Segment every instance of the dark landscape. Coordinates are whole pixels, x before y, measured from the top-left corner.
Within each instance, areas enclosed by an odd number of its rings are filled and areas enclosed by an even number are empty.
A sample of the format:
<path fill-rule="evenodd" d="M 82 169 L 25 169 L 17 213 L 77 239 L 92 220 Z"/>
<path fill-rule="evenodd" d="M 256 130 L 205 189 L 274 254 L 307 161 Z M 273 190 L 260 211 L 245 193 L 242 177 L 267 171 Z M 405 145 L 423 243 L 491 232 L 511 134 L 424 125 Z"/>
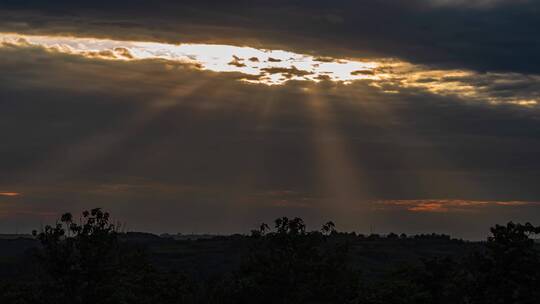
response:
<path fill-rule="evenodd" d="M 439 304 L 540 304 L 540 0 L 0 0 L 0 304 Z"/>
<path fill-rule="evenodd" d="M 64 214 L 55 226 L 48 226 L 30 236 L 13 236 L 0 240 L 2 251 L 0 257 L 0 303 L 254 303 L 291 303 L 535 303 L 540 295 L 540 245 L 536 240 L 540 232 L 540 227 L 510 223 L 493 227 L 487 241 L 475 242 L 453 239 L 446 235 L 428 234 L 407 236 L 392 233 L 384 236 L 339 232 L 333 222 L 327 222 L 320 230 L 308 231 L 302 219 L 279 218 L 270 226 L 264 223 L 247 235 L 189 237 L 185 240 L 176 240 L 172 237 L 133 232 L 123 233 L 109 221 L 110 215 L 99 208 L 83 212 L 79 223 L 71 214 Z"/>

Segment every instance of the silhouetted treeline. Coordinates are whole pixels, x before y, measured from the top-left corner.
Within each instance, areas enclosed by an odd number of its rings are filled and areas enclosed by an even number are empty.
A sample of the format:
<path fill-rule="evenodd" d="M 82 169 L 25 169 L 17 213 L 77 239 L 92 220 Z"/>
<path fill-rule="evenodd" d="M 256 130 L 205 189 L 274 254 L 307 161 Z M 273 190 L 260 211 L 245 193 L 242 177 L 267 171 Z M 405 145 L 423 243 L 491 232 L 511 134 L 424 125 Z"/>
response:
<path fill-rule="evenodd" d="M 210 277 L 200 277 L 174 269 L 156 265 L 142 243 L 126 241 L 127 235 L 118 233 L 118 228 L 111 224 L 109 214 L 95 208 L 76 219 L 70 214 L 64 214 L 56 225 L 47 227 L 33 234 L 41 245 L 23 257 L 25 272 L 0 281 L 0 303 L 95 303 L 171 303 L 350 303 L 367 304 L 420 303 L 453 304 L 508 303 L 525 304 L 540 303 L 540 254 L 533 237 L 540 233 L 540 227 L 510 223 L 504 226 L 497 225 L 491 229 L 491 236 L 473 252 L 462 255 L 425 259 L 419 264 L 405 264 L 374 277 L 355 260 L 354 250 L 370 250 L 356 245 L 351 241 L 359 239 L 414 243 L 419 240 L 453 242 L 449 236 L 433 234 L 409 237 L 393 233 L 386 236 L 373 235 L 367 236 L 338 232 L 334 223 L 328 222 L 318 231 L 308 231 L 302 219 L 279 218 L 272 227 L 264 223 L 249 236 L 234 236 L 229 241 L 247 244 L 237 268 Z M 145 235 L 136 235 L 140 240 Z"/>

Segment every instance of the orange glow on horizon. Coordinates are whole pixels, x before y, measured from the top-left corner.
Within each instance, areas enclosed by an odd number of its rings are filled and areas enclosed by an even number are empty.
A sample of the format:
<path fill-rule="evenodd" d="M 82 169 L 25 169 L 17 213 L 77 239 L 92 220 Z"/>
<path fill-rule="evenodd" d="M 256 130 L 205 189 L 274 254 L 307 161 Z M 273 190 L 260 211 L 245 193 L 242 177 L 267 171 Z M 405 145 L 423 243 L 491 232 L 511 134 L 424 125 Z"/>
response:
<path fill-rule="evenodd" d="M 14 197 L 22 195 L 21 193 L 15 192 L 0 192 L 0 196 Z"/>
<path fill-rule="evenodd" d="M 532 205 L 540 205 L 540 202 L 516 201 L 486 201 L 464 200 L 435 200 L 382 200 L 374 202 L 377 210 L 405 210 L 413 212 L 443 213 L 452 212 L 468 212 L 473 211 L 479 208 L 492 207 L 516 207 Z"/>

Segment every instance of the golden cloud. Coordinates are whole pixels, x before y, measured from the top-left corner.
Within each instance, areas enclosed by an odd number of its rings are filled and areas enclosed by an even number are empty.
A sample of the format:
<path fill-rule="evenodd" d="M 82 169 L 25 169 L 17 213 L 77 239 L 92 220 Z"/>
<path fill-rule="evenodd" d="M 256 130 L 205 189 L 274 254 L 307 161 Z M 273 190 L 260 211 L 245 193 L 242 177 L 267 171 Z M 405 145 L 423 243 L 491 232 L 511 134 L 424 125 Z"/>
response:
<path fill-rule="evenodd" d="M 0 33 L 0 47 L 39 47 L 51 52 L 56 52 L 80 56 L 91 59 L 124 61 L 155 60 L 187 65 L 206 71 L 243 74 L 240 80 L 249 83 L 269 85 L 282 85 L 290 81 L 331 82 L 351 84 L 357 81 L 365 81 L 371 86 L 392 94 L 404 91 L 417 91 L 442 96 L 453 96 L 463 99 L 498 104 L 513 104 L 523 106 L 537 106 L 540 100 L 540 76 L 515 73 L 481 73 L 469 70 L 453 69 L 435 69 L 428 66 L 409 63 L 395 58 L 367 59 L 345 59 L 326 57 L 320 57 L 281 50 L 260 49 L 251 47 L 214 44 L 175 44 L 61 36 L 47 36 L 25 35 L 13 33 Z"/>
<path fill-rule="evenodd" d="M 466 200 L 380 200 L 374 202 L 375 209 L 380 210 L 405 210 L 413 212 L 426 212 L 435 213 L 458 212 L 468 212 L 476 210 L 479 208 L 503 206 L 512 207 L 532 205 L 540 205 L 540 202 L 516 201 L 488 201 Z"/>

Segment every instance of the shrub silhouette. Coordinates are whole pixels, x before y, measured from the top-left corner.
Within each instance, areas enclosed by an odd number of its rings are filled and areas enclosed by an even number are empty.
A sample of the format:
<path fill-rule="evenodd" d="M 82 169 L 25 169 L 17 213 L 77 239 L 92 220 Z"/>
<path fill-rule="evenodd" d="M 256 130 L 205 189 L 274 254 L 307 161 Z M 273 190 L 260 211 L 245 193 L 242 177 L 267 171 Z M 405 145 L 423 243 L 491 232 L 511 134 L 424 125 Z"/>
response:
<path fill-rule="evenodd" d="M 280 303 L 345 303 L 355 298 L 358 280 L 358 273 L 347 266 L 348 250 L 347 244 L 339 244 L 329 240 L 328 234 L 335 232 L 335 225 L 331 222 L 326 224 L 322 230 L 325 234 L 318 232 L 307 232 L 306 227 L 302 219 L 298 218 L 291 219 L 285 217 L 275 220 L 274 231 L 269 231 L 268 225 L 262 224 L 260 229 L 252 232 L 253 243 L 250 253 L 240 271 L 232 278 L 222 283 L 221 289 L 218 293 L 222 303 Z"/>

